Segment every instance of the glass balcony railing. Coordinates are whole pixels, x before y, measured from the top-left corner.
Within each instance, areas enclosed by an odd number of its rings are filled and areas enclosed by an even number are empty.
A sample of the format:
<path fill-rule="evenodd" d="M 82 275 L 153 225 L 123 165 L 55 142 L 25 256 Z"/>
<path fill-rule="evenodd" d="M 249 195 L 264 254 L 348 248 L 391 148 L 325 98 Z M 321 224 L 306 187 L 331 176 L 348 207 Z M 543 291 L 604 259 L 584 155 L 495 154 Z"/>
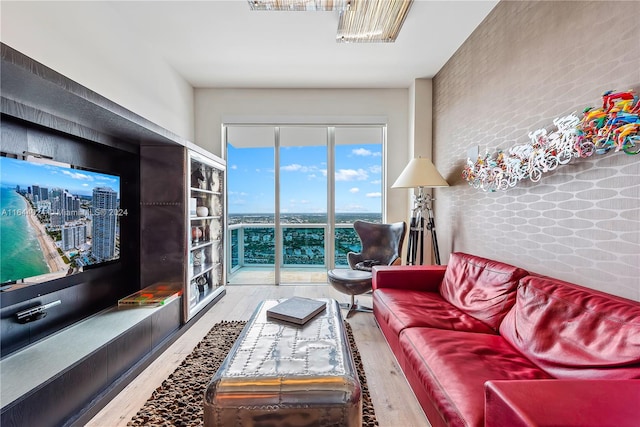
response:
<path fill-rule="evenodd" d="M 261 224 L 256 225 L 244 224 L 229 225 L 229 232 L 231 271 L 248 266 L 275 266 L 275 227 L 271 224 Z M 326 255 L 327 228 L 326 224 L 287 224 L 282 226 L 282 258 L 284 267 L 324 266 L 328 269 Z M 361 248 L 360 241 L 351 224 L 337 224 L 335 229 L 334 252 L 334 263 L 337 268 L 347 266 L 347 253 L 351 251 L 358 252 Z"/>

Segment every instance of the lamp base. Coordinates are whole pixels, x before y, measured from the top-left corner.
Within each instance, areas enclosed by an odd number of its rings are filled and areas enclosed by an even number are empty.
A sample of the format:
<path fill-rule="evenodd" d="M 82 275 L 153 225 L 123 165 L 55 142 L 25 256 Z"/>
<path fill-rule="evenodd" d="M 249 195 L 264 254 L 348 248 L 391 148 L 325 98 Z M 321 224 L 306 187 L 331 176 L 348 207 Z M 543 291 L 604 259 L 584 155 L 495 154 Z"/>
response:
<path fill-rule="evenodd" d="M 433 214 L 430 203 L 434 200 L 430 194 L 424 194 L 423 187 L 419 187 L 418 195 L 415 196 L 415 205 L 412 211 L 412 217 L 410 222 L 409 235 L 407 254 L 407 265 L 424 265 L 424 239 L 425 231 L 428 230 L 431 234 L 432 247 L 435 261 L 437 265 L 441 264 Z"/>

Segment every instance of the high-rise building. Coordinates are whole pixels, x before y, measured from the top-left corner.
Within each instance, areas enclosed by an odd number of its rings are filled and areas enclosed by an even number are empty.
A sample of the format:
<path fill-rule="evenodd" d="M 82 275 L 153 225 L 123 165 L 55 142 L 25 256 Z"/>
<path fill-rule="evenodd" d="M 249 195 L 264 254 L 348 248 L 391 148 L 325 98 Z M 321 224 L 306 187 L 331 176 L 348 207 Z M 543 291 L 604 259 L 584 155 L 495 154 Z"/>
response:
<path fill-rule="evenodd" d="M 92 224 L 92 253 L 96 260 L 101 261 L 112 259 L 115 255 L 116 235 L 117 209 L 117 193 L 109 187 L 96 187 L 93 190 L 92 209 L 93 207 Z"/>
<path fill-rule="evenodd" d="M 33 199 L 31 199 L 35 202 L 37 202 L 41 200 L 40 195 L 40 187 L 37 185 L 33 185 L 32 187 L 33 195 Z"/>
<path fill-rule="evenodd" d="M 65 227 L 62 228 L 62 249 L 65 251 L 70 250 L 74 248 L 80 248 L 86 241 L 86 226 L 84 225 L 80 225 Z"/>
<path fill-rule="evenodd" d="M 63 214 L 66 221 L 73 221 L 79 218 L 80 204 L 80 199 L 76 196 L 70 193 L 65 190 L 63 198 Z"/>

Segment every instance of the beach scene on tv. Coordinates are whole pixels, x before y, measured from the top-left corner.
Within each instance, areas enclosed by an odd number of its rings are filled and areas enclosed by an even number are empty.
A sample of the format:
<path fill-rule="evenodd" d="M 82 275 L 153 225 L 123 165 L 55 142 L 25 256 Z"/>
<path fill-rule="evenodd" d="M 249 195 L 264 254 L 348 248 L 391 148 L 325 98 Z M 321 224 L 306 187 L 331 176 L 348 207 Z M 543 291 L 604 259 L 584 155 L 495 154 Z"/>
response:
<path fill-rule="evenodd" d="M 113 175 L 83 170 L 39 160 L 23 160 L 0 156 L 0 283 L 3 287 L 22 286 L 38 283 L 79 272 L 87 267 L 118 259 L 120 255 L 120 238 L 119 227 L 120 217 L 128 213 L 120 207 L 120 177 Z"/>

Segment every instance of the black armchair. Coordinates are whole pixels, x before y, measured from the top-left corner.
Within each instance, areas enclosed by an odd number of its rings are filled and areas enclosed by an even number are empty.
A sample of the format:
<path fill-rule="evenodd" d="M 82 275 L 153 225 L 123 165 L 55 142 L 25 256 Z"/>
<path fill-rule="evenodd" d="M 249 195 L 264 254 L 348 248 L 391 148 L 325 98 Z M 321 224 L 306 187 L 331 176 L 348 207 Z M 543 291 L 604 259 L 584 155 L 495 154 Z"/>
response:
<path fill-rule="evenodd" d="M 372 284 L 371 268 L 376 265 L 390 265 L 400 263 L 401 250 L 406 230 L 406 223 L 402 222 L 387 224 L 372 223 L 358 220 L 354 222 L 354 228 L 360 239 L 362 248 L 360 253 L 348 252 L 347 257 L 350 269 L 336 269 L 328 271 L 328 281 L 338 291 L 352 296 L 350 304 L 342 304 L 348 309 L 347 318 L 356 311 L 370 312 L 371 308 L 360 306 L 355 301 L 355 296 L 371 290 Z"/>
<path fill-rule="evenodd" d="M 360 239 L 362 248 L 360 253 L 350 252 L 346 255 L 351 269 L 370 269 L 370 265 L 390 265 L 400 262 L 401 251 L 406 231 L 406 224 L 402 222 L 390 224 L 383 224 L 373 223 L 357 220 L 353 226 Z"/>

